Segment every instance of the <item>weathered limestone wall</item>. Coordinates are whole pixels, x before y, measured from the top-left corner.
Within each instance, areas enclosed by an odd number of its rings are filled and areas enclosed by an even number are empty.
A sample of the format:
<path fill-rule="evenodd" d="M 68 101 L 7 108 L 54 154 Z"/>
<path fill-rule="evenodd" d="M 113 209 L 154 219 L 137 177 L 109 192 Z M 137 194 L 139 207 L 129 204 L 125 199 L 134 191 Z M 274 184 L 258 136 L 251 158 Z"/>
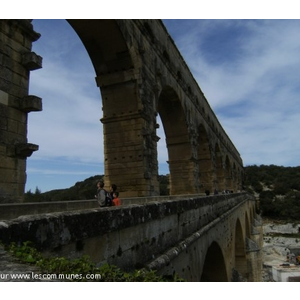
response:
<path fill-rule="evenodd" d="M 200 264 L 206 251 L 204 248 L 209 246 L 210 242 L 214 240 L 219 242 L 226 258 L 230 258 L 230 252 L 233 246 L 230 238 L 233 234 L 230 219 L 244 213 L 245 203 L 252 201 L 247 193 L 241 194 L 232 194 L 182 200 L 164 201 L 148 203 L 143 205 L 134 205 L 60 213 L 47 214 L 35 216 L 25 216 L 13 220 L 0 222 L 0 239 L 4 242 L 32 240 L 41 249 L 75 257 L 84 254 L 88 254 L 99 264 L 107 262 L 129 269 L 145 264 L 189 237 L 201 230 L 205 231 L 201 244 L 202 250 L 195 251 L 194 245 L 185 251 L 188 257 L 184 256 L 184 261 L 190 260 L 183 274 L 187 279 L 200 280 L 191 275 L 187 275 L 189 267 L 193 264 Z M 194 253 L 191 257 L 189 253 Z M 208 241 L 203 244 L 204 240 Z"/>

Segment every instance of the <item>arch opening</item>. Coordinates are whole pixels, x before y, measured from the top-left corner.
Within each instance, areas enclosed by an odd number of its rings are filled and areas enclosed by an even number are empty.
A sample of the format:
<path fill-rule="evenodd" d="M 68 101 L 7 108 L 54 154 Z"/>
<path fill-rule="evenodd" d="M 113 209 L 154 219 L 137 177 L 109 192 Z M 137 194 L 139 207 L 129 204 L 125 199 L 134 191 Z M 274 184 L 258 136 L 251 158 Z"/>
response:
<path fill-rule="evenodd" d="M 208 249 L 206 255 L 202 273 L 201 278 L 201 282 L 228 282 L 228 279 L 224 257 L 221 249 L 219 245 L 215 242 L 213 242 Z"/>
<path fill-rule="evenodd" d="M 139 59 L 134 51 L 130 30 L 122 20 L 68 20 L 80 37 L 90 56 L 96 72 L 96 82 L 101 91 L 103 110 L 103 116 L 101 120 L 103 124 L 105 186 L 109 186 L 113 183 L 117 184 L 123 197 L 137 197 L 159 195 L 158 172 L 156 138 L 151 130 L 145 125 L 154 124 L 154 116 L 145 116 L 145 108 L 142 89 L 139 84 L 141 75 L 135 69 Z"/>
<path fill-rule="evenodd" d="M 178 96 L 174 90 L 170 87 L 166 86 L 161 93 L 158 100 L 158 108 L 157 110 L 160 116 L 166 139 L 166 145 L 168 153 L 168 161 L 170 173 L 170 195 L 179 194 L 193 194 L 195 189 L 193 176 L 194 166 L 191 157 L 192 157 L 191 144 L 189 138 L 188 129 L 184 112 Z"/>
<path fill-rule="evenodd" d="M 141 112 L 142 104 L 137 92 L 137 80 L 131 77 L 134 67 L 129 48 L 117 20 L 68 20 L 69 28 L 79 41 L 72 49 L 75 53 L 79 47 L 86 52 L 85 64 L 90 63 L 94 68 L 93 72 L 83 73 L 76 66 L 79 60 L 83 66 L 82 55 L 77 56 L 70 50 L 65 60 L 70 62 L 74 74 L 82 74 L 81 80 L 74 84 L 77 88 L 82 87 L 86 94 L 90 94 L 91 84 L 86 84 L 88 76 L 88 80 L 98 92 L 97 96 L 93 94 L 93 100 L 89 101 L 81 95 L 73 94 L 73 100 L 81 97 L 80 108 L 73 117 L 72 124 L 79 125 L 79 119 L 88 119 L 88 123 L 91 123 L 91 114 L 87 113 L 88 107 L 93 113 L 94 117 L 97 111 L 97 118 L 93 117 L 101 125 L 98 118 L 102 115 L 101 121 L 104 129 L 97 132 L 93 131 L 93 136 L 88 133 L 92 131 L 85 131 L 90 141 L 98 141 L 98 150 L 91 160 L 88 145 L 92 143 L 81 143 L 83 150 L 82 157 L 91 164 L 100 166 L 98 170 L 90 175 L 105 174 L 105 187 L 116 183 L 123 197 L 157 195 L 159 191 L 157 176 L 157 162 L 153 162 L 153 157 L 157 150 L 154 148 L 151 136 L 145 138 L 143 134 L 144 118 Z M 82 125 L 79 131 L 73 133 L 74 144 L 84 138 L 83 128 L 88 126 Z M 104 172 L 100 172 L 102 166 L 101 157 L 104 152 Z M 99 98 L 99 91 L 96 87 L 100 88 L 102 104 L 102 112 Z M 146 166 L 153 170 L 151 174 L 145 171 Z M 64 141 L 68 142 L 71 135 L 64 136 Z M 66 94 L 72 92 L 71 84 Z M 97 100 L 100 108 L 95 110 Z M 71 157 L 71 150 L 65 156 Z M 55 131 L 54 135 L 59 135 L 59 130 Z M 149 148 L 154 153 L 149 156 Z M 74 150 L 81 147 L 75 146 L 71 149 Z M 68 113 L 60 113 L 65 117 Z M 63 46 L 59 43 L 57 49 Z M 61 99 L 61 95 L 55 98 Z M 94 79 L 96 75 L 96 86 Z M 71 60 L 72 56 L 76 60 Z"/>
<path fill-rule="evenodd" d="M 79 37 L 84 45 L 90 57 L 94 67 L 96 75 L 111 73 L 127 70 L 133 68 L 133 62 L 129 50 L 122 33 L 116 21 L 117 20 L 97 19 L 92 20 L 90 19 L 85 20 L 81 19 L 79 20 L 71 19 L 67 20 Z"/>
<path fill-rule="evenodd" d="M 27 179 L 25 190 L 37 187 L 43 192 L 55 189 L 68 188 L 77 182 L 98 174 L 103 174 L 103 129 L 99 120 L 101 113 L 101 96 L 94 80 L 95 74 L 91 60 L 84 46 L 74 30 L 66 20 L 33 20 L 34 29 L 41 34 L 41 38 L 33 44 L 33 50 L 43 57 L 43 68 L 30 74 L 29 94 L 36 95 L 43 99 L 43 112 L 37 113 L 31 113 L 28 117 L 28 139 L 39 144 L 39 150 L 27 160 Z"/>
<path fill-rule="evenodd" d="M 215 159 L 216 177 L 216 187 L 217 192 L 220 192 L 224 190 L 224 172 L 222 158 L 222 154 L 220 150 L 219 144 L 216 144 L 215 147 Z"/>
<path fill-rule="evenodd" d="M 224 179 L 225 190 L 231 191 L 232 189 L 233 191 L 232 182 L 232 175 L 231 164 L 229 159 L 227 155 L 225 161 L 225 181 Z"/>
<path fill-rule="evenodd" d="M 242 229 L 241 224 L 239 218 L 236 222 L 235 231 L 235 269 L 239 274 L 243 278 L 247 278 L 248 271 L 245 247 L 245 240 Z"/>
<path fill-rule="evenodd" d="M 207 194 L 213 193 L 215 189 L 215 177 L 211 152 L 211 149 L 208 136 L 206 131 L 202 123 L 199 127 L 198 132 L 198 151 L 199 173 L 199 178 L 200 182 L 201 190 Z"/>

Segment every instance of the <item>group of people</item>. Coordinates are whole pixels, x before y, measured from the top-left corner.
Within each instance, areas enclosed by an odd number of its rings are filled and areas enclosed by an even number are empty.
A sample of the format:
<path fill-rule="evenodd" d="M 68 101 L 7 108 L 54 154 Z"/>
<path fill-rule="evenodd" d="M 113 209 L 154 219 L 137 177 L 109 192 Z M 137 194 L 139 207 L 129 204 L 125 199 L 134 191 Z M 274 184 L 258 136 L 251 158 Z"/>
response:
<path fill-rule="evenodd" d="M 117 187 L 115 184 L 111 184 L 109 192 L 104 189 L 104 183 L 103 181 L 99 181 L 97 184 L 97 193 L 95 196 L 98 202 L 100 207 L 115 206 L 119 206 L 121 203 L 119 197 L 119 192 L 117 191 Z"/>

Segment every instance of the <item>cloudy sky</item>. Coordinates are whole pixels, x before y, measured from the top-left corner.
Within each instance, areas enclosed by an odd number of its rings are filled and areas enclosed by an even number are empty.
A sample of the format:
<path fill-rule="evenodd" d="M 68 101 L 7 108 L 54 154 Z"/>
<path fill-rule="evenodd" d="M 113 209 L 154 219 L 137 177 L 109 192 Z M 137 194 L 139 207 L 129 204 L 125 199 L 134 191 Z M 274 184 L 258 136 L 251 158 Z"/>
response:
<path fill-rule="evenodd" d="M 300 20 L 282 20 L 270 19 L 266 20 L 212 19 L 168 19 L 163 21 L 220 122 L 240 153 L 245 166 L 250 165 L 271 164 L 287 166 L 299 166 L 300 150 L 300 142 L 298 130 L 300 126 L 300 107 L 299 103 L 300 81 Z M 76 182 L 97 174 L 103 174 L 103 145 L 102 124 L 99 120 L 102 116 L 102 108 L 100 90 L 96 87 L 94 70 L 85 49 L 74 31 L 65 20 L 37 20 L 33 21 L 34 29 L 42 35 L 40 39 L 34 43 L 32 50 L 43 57 L 43 68 L 32 72 L 30 80 L 30 93 L 43 98 L 43 111 L 29 113 L 28 142 L 37 144 L 41 147 L 27 161 L 27 179 L 26 190 L 38 188 L 44 191 L 72 186 Z M 168 173 L 166 148 L 162 129 L 157 133 L 161 138 L 159 145 L 159 170 L 162 175 Z"/>

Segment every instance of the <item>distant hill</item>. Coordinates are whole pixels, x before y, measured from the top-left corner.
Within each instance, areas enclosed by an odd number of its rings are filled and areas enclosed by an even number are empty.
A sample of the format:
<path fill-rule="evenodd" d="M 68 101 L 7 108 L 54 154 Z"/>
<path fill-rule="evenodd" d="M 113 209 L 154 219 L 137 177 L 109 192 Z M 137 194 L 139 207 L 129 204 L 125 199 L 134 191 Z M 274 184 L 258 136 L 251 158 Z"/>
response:
<path fill-rule="evenodd" d="M 264 190 L 269 189 L 273 190 L 275 194 L 284 195 L 291 190 L 295 190 L 300 191 L 300 167 L 287 167 L 272 165 L 259 165 L 261 166 L 252 165 L 244 168 L 246 177 L 245 185 L 258 194 Z"/>
<path fill-rule="evenodd" d="M 260 199 L 260 208 L 262 216 L 286 220 L 300 220 L 300 167 L 287 167 L 272 165 L 252 165 L 244 168 L 245 172 L 245 180 L 244 184 L 247 191 L 253 194 Z M 54 190 L 43 193 L 37 188 L 35 192 L 29 191 L 25 193 L 25 202 L 42 202 L 55 201 L 78 200 L 93 199 L 96 191 L 96 184 L 104 175 L 97 175 L 87 178 L 86 180 L 75 183 L 75 185 L 66 189 Z M 169 195 L 169 175 L 159 175 L 160 195 Z"/>
<path fill-rule="evenodd" d="M 86 179 L 83 181 L 78 182 L 73 186 L 69 188 L 52 190 L 47 192 L 42 193 L 37 187 L 34 193 L 28 190 L 25 194 L 25 202 L 41 202 L 56 201 L 79 200 L 93 199 L 97 188 L 96 185 L 99 180 L 103 179 L 103 175 L 96 175 Z"/>
<path fill-rule="evenodd" d="M 78 182 L 73 186 L 69 188 L 63 189 L 59 189 L 46 192 L 42 193 L 37 187 L 35 191 L 36 192 L 28 191 L 25 194 L 25 202 L 41 202 L 58 201 L 77 200 L 81 200 L 94 199 L 96 191 L 96 185 L 99 180 L 103 179 L 104 175 L 96 175 L 86 179 L 83 181 Z M 168 186 L 169 182 L 168 175 L 159 175 L 160 189 L 160 195 L 168 195 L 169 193 Z"/>
<path fill-rule="evenodd" d="M 262 165 L 258 166 L 254 165 L 245 167 L 246 176 L 245 185 L 247 190 L 251 193 L 255 194 L 256 197 L 260 199 L 260 209 L 262 216 L 277 219 L 291 221 L 296 220 L 300 221 L 300 167 L 287 167 L 272 165 Z"/>

